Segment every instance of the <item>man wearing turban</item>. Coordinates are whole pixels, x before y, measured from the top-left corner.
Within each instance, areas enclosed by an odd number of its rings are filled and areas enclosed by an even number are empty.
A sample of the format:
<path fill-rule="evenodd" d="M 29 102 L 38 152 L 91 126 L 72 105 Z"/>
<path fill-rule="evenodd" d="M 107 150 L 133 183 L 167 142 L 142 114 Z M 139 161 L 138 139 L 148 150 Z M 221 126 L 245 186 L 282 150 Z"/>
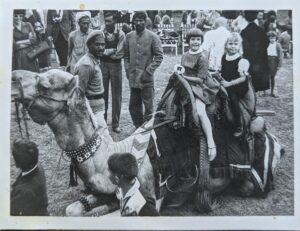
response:
<path fill-rule="evenodd" d="M 94 30 L 87 36 L 86 43 L 88 49 L 87 53 L 81 57 L 75 66 L 74 71 L 74 75 L 78 75 L 79 79 L 79 86 L 84 93 L 89 102 L 89 103 L 94 114 L 99 127 L 102 131 L 100 133 L 105 135 L 105 137 L 111 140 L 104 117 L 105 110 L 104 95 L 103 76 L 100 67 L 100 57 L 103 56 L 105 49 L 105 38 L 104 33 L 100 30 Z"/>
<path fill-rule="evenodd" d="M 91 30 L 90 28 L 89 30 L 91 14 L 89 11 L 84 11 L 82 12 L 78 12 L 76 15 L 76 21 L 78 24 L 79 28 L 76 30 L 70 33 L 68 41 L 68 59 L 67 68 L 69 69 L 70 73 L 74 74 L 74 71 L 75 65 L 82 56 L 86 53 L 88 49 L 86 43 L 87 36 L 90 34 Z"/>

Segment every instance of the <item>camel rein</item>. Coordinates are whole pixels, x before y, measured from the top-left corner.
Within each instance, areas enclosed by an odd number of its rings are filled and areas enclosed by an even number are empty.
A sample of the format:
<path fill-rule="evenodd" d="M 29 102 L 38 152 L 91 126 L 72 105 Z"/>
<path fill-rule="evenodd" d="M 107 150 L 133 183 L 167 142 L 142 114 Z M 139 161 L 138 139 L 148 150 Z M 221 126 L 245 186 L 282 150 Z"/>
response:
<path fill-rule="evenodd" d="M 19 131 L 21 135 L 22 138 L 23 136 L 22 128 L 21 124 L 21 120 L 19 112 L 19 108 L 20 102 L 24 101 L 24 93 L 22 84 L 20 80 L 17 80 L 18 88 L 20 92 L 21 99 L 19 100 L 15 100 L 15 105 L 17 120 Z M 26 114 L 26 110 L 24 106 L 22 108 L 22 118 L 24 123 L 26 135 L 27 139 L 30 139 L 30 135 L 28 129 Z"/>

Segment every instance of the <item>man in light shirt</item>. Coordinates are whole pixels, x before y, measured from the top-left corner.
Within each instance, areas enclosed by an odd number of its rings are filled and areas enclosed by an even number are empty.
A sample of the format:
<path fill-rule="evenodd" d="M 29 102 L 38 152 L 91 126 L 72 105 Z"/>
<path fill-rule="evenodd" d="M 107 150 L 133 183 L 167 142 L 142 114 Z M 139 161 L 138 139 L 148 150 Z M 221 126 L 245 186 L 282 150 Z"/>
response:
<path fill-rule="evenodd" d="M 212 30 L 207 32 L 204 36 L 204 41 L 202 45 L 202 49 L 207 51 L 208 52 L 209 60 L 209 67 L 210 71 L 215 71 L 220 70 L 221 64 L 221 60 L 222 56 L 224 53 L 224 46 L 227 39 L 230 35 L 230 33 L 226 28 L 227 22 L 226 18 L 222 17 L 220 17 L 215 20 L 214 27 L 215 29 Z"/>
<path fill-rule="evenodd" d="M 68 39 L 68 59 L 67 68 L 69 69 L 70 73 L 74 74 L 74 70 L 75 66 L 78 61 L 88 50 L 86 43 L 86 40 L 89 34 L 91 33 L 90 24 L 91 13 L 88 11 L 84 11 L 82 12 L 78 12 L 76 15 L 76 20 L 79 26 L 80 27 L 76 30 L 71 32 Z"/>

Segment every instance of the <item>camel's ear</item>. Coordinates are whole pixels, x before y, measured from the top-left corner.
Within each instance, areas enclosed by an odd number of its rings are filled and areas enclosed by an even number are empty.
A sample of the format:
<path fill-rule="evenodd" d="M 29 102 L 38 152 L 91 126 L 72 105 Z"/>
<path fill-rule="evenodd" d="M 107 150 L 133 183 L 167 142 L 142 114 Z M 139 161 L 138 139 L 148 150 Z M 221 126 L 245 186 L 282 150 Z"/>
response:
<path fill-rule="evenodd" d="M 52 88 L 51 87 L 51 83 L 50 83 L 48 78 L 43 77 L 39 76 L 40 80 L 39 85 L 46 89 Z"/>
<path fill-rule="evenodd" d="M 22 78 L 22 74 L 20 70 L 16 70 L 12 72 L 12 81 L 15 81 L 23 79 Z"/>

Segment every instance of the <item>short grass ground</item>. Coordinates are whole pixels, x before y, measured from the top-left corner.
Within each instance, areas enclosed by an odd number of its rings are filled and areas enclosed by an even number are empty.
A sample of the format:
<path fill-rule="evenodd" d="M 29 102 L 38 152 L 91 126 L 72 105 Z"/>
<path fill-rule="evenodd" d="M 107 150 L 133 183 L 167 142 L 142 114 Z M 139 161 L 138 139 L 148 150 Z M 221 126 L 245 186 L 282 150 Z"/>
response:
<path fill-rule="evenodd" d="M 276 111 L 276 115 L 271 117 L 265 117 L 269 131 L 278 137 L 285 148 L 285 155 L 278 167 L 275 182 L 275 189 L 269 193 L 268 197 L 264 199 L 250 198 L 242 198 L 230 193 L 226 192 L 220 195 L 221 205 L 218 209 L 208 214 L 200 214 L 195 211 L 192 204 L 183 207 L 175 210 L 174 209 L 162 208 L 161 215 L 172 216 L 243 216 L 262 215 L 267 216 L 290 215 L 294 215 L 294 141 L 293 110 L 293 82 L 292 59 L 285 59 L 282 67 L 277 75 L 276 80 L 277 91 L 279 98 L 273 98 L 269 96 L 263 97 L 258 97 L 257 106 L 258 109 L 267 109 Z M 79 187 L 71 188 L 68 186 L 69 180 L 69 162 L 63 159 L 59 162 L 61 151 L 57 144 L 52 133 L 48 127 L 38 125 L 29 120 L 29 128 L 32 140 L 39 145 L 40 153 L 40 161 L 46 172 L 49 203 L 48 210 L 51 216 L 64 216 L 66 206 L 80 198 L 83 194 L 81 191 L 83 188 L 81 181 Z M 163 62 L 157 70 L 155 74 L 156 81 L 155 92 L 155 104 L 156 106 L 166 86 L 170 74 L 173 70 L 174 65 L 180 63 L 180 56 L 175 56 L 170 52 L 164 56 Z M 128 82 L 123 72 L 123 96 L 120 126 L 122 130 L 121 134 L 110 133 L 115 141 L 121 140 L 130 135 L 134 128 L 128 111 L 129 93 Z M 11 141 L 20 136 L 17 124 L 15 121 L 15 115 L 11 116 Z M 20 171 L 15 167 L 13 159 L 11 157 L 11 183 L 13 183 Z M 111 119 L 109 110 L 108 126 L 111 126 Z"/>

